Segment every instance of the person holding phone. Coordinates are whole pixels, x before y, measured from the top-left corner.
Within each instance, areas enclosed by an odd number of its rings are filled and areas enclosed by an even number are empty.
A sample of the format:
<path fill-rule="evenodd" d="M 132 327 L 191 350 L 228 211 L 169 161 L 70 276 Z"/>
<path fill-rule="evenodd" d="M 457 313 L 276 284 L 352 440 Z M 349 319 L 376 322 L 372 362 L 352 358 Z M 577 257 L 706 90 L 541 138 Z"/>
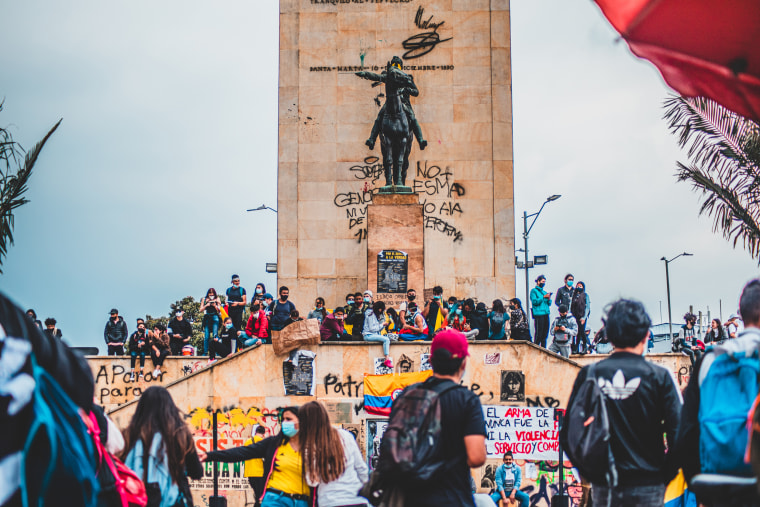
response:
<path fill-rule="evenodd" d="M 532 314 L 534 321 L 534 328 L 535 344 L 540 346 L 546 348 L 549 329 L 549 318 L 552 293 L 545 292 L 546 276 L 540 275 L 536 280 L 536 286 L 530 291 L 530 302 L 532 309 Z"/>

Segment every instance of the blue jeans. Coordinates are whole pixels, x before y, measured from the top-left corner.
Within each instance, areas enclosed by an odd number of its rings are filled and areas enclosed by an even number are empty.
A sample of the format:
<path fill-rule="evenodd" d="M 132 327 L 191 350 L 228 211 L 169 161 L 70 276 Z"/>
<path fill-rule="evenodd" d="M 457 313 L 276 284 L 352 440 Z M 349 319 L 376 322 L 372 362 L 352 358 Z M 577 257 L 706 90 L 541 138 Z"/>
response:
<path fill-rule="evenodd" d="M 382 342 L 383 346 L 383 352 L 385 356 L 389 355 L 390 339 L 386 335 L 376 334 L 367 334 L 363 336 L 364 341 L 375 342 Z"/>
<path fill-rule="evenodd" d="M 618 487 L 611 490 L 605 486 L 593 484 L 592 491 L 593 505 L 603 507 L 608 505 L 620 507 L 661 507 L 664 505 L 665 485 L 652 485 L 640 486 Z"/>
<path fill-rule="evenodd" d="M 207 355 L 209 350 L 209 341 L 210 337 L 214 337 L 218 334 L 220 319 L 218 315 L 205 315 L 203 319 L 204 339 L 204 346 L 203 355 Z"/>
<path fill-rule="evenodd" d="M 529 507 L 530 501 L 529 495 L 522 491 L 516 489 L 515 493 L 515 497 L 520 507 Z M 491 494 L 491 498 L 497 506 L 501 499 L 501 495 L 498 491 Z M 505 490 L 505 494 L 508 499 L 513 490 L 507 491 Z"/>
<path fill-rule="evenodd" d="M 269 491 L 267 491 L 264 496 L 261 505 L 263 507 L 309 507 L 309 502 L 302 500 L 295 500 L 280 494 Z"/>

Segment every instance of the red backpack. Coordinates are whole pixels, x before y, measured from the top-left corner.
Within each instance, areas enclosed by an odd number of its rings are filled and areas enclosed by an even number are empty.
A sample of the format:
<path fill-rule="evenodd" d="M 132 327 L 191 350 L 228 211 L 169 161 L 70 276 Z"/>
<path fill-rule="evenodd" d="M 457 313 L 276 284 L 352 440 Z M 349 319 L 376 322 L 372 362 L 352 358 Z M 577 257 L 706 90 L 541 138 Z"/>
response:
<path fill-rule="evenodd" d="M 148 500 L 146 489 L 143 483 L 135 473 L 117 458 L 106 450 L 100 438 L 100 428 L 95 414 L 91 412 L 87 418 L 83 418 L 94 441 L 98 456 L 98 478 L 102 484 L 112 485 L 103 489 L 115 488 L 115 495 L 120 501 L 121 507 L 146 507 Z M 104 476 L 109 474 L 112 478 L 108 480 Z"/>

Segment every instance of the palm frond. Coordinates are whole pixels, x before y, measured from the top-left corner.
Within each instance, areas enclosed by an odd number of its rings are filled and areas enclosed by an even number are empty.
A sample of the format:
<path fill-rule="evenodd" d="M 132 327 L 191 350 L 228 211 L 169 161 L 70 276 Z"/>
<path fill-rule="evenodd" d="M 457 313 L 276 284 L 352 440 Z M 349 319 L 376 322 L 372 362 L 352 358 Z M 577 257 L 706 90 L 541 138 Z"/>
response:
<path fill-rule="evenodd" d="M 691 165 L 687 166 L 678 162 L 677 178 L 679 182 L 690 182 L 695 191 L 701 192 L 703 196 L 699 214 L 711 216 L 713 220 L 713 231 L 719 233 L 736 247 L 741 240 L 744 249 L 760 262 L 760 128 L 757 124 L 730 111 L 709 99 L 673 97 L 665 101 L 665 118 L 669 123 L 669 129 L 678 136 L 679 145 L 683 148 L 687 147 Z"/>
<path fill-rule="evenodd" d="M 22 196 L 27 190 L 27 184 L 29 180 L 34 166 L 44 145 L 61 123 L 62 118 L 48 132 L 25 156 L 23 165 L 15 172 L 11 172 L 11 160 L 16 161 L 16 156 L 20 150 L 18 146 L 12 139 L 5 129 L 0 129 L 2 132 L 3 146 L 0 146 L 0 156 L 5 160 L 7 169 L 0 178 L 0 274 L 2 274 L 2 263 L 8 251 L 9 246 L 14 244 L 13 232 L 15 221 L 13 211 L 30 201 Z"/>

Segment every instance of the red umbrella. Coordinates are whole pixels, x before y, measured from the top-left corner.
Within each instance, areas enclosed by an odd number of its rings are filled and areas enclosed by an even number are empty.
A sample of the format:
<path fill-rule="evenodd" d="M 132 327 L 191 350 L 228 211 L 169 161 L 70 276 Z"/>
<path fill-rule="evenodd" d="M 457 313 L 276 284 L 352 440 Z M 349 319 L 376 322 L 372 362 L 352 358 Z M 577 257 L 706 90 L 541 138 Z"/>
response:
<path fill-rule="evenodd" d="M 608 20 L 627 42 L 633 53 L 654 63 L 667 83 L 683 96 L 701 96 L 710 98 L 731 110 L 760 123 L 760 0 L 595 0 Z"/>

